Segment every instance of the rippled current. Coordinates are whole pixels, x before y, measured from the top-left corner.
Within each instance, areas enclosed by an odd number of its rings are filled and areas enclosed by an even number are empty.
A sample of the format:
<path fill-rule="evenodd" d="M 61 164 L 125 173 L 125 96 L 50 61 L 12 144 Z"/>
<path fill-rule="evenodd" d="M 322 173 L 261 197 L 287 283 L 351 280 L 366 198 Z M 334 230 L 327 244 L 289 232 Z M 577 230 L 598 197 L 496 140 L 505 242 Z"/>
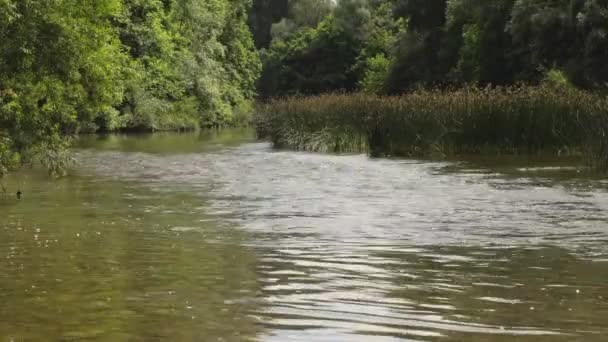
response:
<path fill-rule="evenodd" d="M 89 137 L 82 140 L 74 155 L 78 162 L 68 177 L 53 181 L 37 168 L 3 181 L 10 194 L 20 188 L 25 195 L 20 201 L 5 193 L 0 201 L 0 341 L 492 341 L 607 341 L 608 325 L 608 182 L 575 170 L 516 163 L 485 163 L 374 159 L 359 155 L 325 155 L 272 150 L 268 144 L 256 142 L 247 130 L 216 133 L 174 135 Z"/>

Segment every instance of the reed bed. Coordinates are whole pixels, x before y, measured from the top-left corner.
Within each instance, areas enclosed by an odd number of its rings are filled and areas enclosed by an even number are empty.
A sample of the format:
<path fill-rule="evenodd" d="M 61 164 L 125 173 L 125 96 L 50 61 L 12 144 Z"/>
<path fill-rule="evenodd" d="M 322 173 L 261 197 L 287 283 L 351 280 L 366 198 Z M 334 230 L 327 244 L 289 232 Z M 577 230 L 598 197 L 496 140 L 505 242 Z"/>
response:
<path fill-rule="evenodd" d="M 411 157 L 490 153 L 513 154 L 553 153 L 557 155 L 576 154 L 586 156 L 588 161 L 598 167 L 608 170 L 608 99 L 605 95 L 568 88 L 564 89 L 546 86 L 532 87 L 523 86 L 507 88 L 471 88 L 455 90 L 422 90 L 400 96 L 379 96 L 361 93 L 351 94 L 330 94 L 308 97 L 292 97 L 276 99 L 259 106 L 254 119 L 259 137 L 270 140 L 276 147 L 300 150 L 330 152 L 367 152 L 374 156 L 406 156 Z"/>

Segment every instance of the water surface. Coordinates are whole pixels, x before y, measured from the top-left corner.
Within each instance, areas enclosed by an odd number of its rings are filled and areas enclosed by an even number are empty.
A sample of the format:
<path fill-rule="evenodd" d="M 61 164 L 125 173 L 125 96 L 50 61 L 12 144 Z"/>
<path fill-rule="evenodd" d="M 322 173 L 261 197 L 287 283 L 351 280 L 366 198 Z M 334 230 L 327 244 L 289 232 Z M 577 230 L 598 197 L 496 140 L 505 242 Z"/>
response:
<path fill-rule="evenodd" d="M 553 164 L 534 165 L 371 159 L 360 155 L 342 156 L 275 151 L 266 143 L 255 142 L 250 131 L 226 131 L 219 133 L 93 137 L 83 138 L 74 154 L 78 162 L 69 177 L 51 181 L 41 170 L 32 170 L 4 181 L 11 193 L 18 187 L 25 193 L 21 202 L 7 195 L 0 201 L 0 341 L 86 340 L 97 341 L 573 341 L 604 341 L 608 330 L 608 196 L 606 181 L 577 170 L 550 168 Z"/>

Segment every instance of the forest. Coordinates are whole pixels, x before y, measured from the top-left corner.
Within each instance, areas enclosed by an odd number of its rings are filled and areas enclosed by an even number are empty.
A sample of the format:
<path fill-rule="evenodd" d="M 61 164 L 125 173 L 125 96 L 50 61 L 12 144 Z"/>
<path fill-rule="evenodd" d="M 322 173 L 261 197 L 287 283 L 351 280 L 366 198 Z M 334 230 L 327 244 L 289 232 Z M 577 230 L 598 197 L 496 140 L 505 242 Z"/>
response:
<path fill-rule="evenodd" d="M 608 80 L 608 1 L 595 0 L 351 0 L 331 1 L 293 0 L 280 7 L 284 12 L 278 15 L 268 1 L 254 6 L 253 33 L 262 58 L 263 68 L 258 87 L 259 100 L 263 103 L 256 112 L 257 133 L 278 147 L 300 150 L 332 152 L 366 152 L 373 156 L 390 156 L 442 158 L 472 154 L 495 155 L 529 155 L 546 154 L 579 158 L 597 169 L 608 170 L 608 99 L 605 92 Z"/>
<path fill-rule="evenodd" d="M 246 124 L 256 103 L 284 97 L 357 92 L 379 95 L 399 95 L 427 89 L 456 89 L 468 87 L 500 87 L 551 84 L 593 93 L 603 92 L 608 82 L 608 0 L 216 0 L 105 0 L 90 2 L 71 0 L 40 1 L 34 0 L 0 0 L 0 176 L 37 158 L 53 170 L 60 170 L 66 161 L 65 152 L 70 136 L 87 132 L 178 130 Z"/>
<path fill-rule="evenodd" d="M 119 130 L 182 130 L 236 123 L 248 109 L 256 93 L 255 84 L 261 69 L 260 59 L 247 24 L 250 3 L 246 0 L 110 0 L 90 1 L 68 0 L 47 1 L 29 0 L 0 0 L 0 35 L 2 42 L 0 53 L 0 176 L 33 160 L 40 160 L 53 171 L 60 171 L 66 162 L 65 149 L 71 135 L 86 132 L 103 132 Z"/>
<path fill-rule="evenodd" d="M 277 1 L 257 1 L 253 8 L 252 27 L 257 45 L 260 49 L 264 67 L 258 90 L 262 98 L 296 94 L 317 94 L 336 91 L 361 91 L 385 94 L 400 94 L 414 89 L 461 87 L 465 85 L 498 86 L 521 83 L 538 84 L 548 77 L 586 89 L 604 88 L 608 80 L 608 66 L 604 62 L 608 56 L 608 0 L 341 0 L 336 3 L 330 0 L 291 0 L 277 7 Z"/>

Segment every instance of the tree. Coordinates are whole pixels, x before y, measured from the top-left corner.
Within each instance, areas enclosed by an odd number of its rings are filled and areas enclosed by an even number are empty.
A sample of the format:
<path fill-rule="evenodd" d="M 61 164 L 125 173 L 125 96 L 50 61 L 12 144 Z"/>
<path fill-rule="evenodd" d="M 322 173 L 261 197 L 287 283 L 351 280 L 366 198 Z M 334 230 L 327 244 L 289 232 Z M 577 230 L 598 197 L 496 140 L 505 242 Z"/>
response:
<path fill-rule="evenodd" d="M 585 37 L 584 42 L 584 47 L 579 50 L 579 58 L 580 62 L 579 66 L 582 66 L 582 72 L 569 76 L 588 87 L 604 87 L 608 86 L 608 65 L 605 60 L 608 60 L 608 1 L 604 0 L 592 0 L 586 1 L 582 9 L 577 15 L 577 27 L 581 36 Z M 581 81 L 574 75 L 582 75 Z"/>
<path fill-rule="evenodd" d="M 272 40 L 271 27 L 280 21 L 288 15 L 289 4 L 289 0 L 254 0 L 251 8 L 249 12 L 248 22 L 252 32 L 255 44 L 257 48 L 268 48 Z"/>
<path fill-rule="evenodd" d="M 511 83 L 515 80 L 514 76 L 518 71 L 510 58 L 510 52 L 512 48 L 511 38 L 504 29 L 510 17 L 514 1 L 508 0 L 490 0 L 486 1 L 474 0 L 449 0 L 447 8 L 446 17 L 446 32 L 450 40 L 460 42 L 457 51 L 457 61 L 449 74 L 455 83 L 469 83 L 481 85 L 493 84 L 502 85 Z"/>
<path fill-rule="evenodd" d="M 235 111 L 246 106 L 255 96 L 255 83 L 260 71 L 260 60 L 247 26 L 248 0 L 106 0 L 92 1 L 64 0 L 60 1 L 0 0 L 0 37 L 4 43 L 0 54 L 0 176 L 37 157 L 57 171 L 64 165 L 63 152 L 71 135 L 81 131 L 108 131 L 120 129 L 180 129 L 231 124 Z"/>
<path fill-rule="evenodd" d="M 368 33 L 363 47 L 360 52 L 353 69 L 359 76 L 359 86 L 362 91 L 380 94 L 387 92 L 386 82 L 389 76 L 390 70 L 394 60 L 394 47 L 398 41 L 399 37 L 406 33 L 407 28 L 406 21 L 393 15 L 393 10 L 394 4 L 390 1 L 381 1 L 371 4 L 371 18 L 366 29 Z"/>
<path fill-rule="evenodd" d="M 447 0 L 431 0 L 427 1 L 417 0 L 398 0 L 395 6 L 394 14 L 408 22 L 408 30 L 400 35 L 394 54 L 394 60 L 387 81 L 387 87 L 390 92 L 397 93 L 411 89 L 418 86 L 435 86 L 446 81 L 445 75 L 451 67 L 452 56 L 444 56 L 442 47 L 450 44 L 445 39 L 444 27 L 446 20 L 445 16 Z"/>
<path fill-rule="evenodd" d="M 54 2 L 27 0 L 5 0 L 1 2 L 4 11 L 0 31 L 3 47 L 0 51 L 0 177 L 24 163 L 33 161 L 36 156 L 54 171 L 60 171 L 66 160 L 62 158 L 66 140 L 63 136 L 73 134 L 102 114 L 112 115 L 116 113 L 113 106 L 120 102 L 124 89 L 122 82 L 126 57 L 111 22 L 122 10 L 121 2 L 117 0 L 82 2 L 74 0 Z"/>
<path fill-rule="evenodd" d="M 366 39 L 371 17 L 368 1 L 362 0 L 343 0 L 314 28 L 307 27 L 297 28 L 287 34 L 276 37 L 268 50 L 263 53 L 265 66 L 260 82 L 260 93 L 262 97 L 267 97 L 290 94 L 316 94 L 329 91 L 344 90 L 348 91 L 355 90 L 360 76 L 358 71 L 353 68 Z"/>

